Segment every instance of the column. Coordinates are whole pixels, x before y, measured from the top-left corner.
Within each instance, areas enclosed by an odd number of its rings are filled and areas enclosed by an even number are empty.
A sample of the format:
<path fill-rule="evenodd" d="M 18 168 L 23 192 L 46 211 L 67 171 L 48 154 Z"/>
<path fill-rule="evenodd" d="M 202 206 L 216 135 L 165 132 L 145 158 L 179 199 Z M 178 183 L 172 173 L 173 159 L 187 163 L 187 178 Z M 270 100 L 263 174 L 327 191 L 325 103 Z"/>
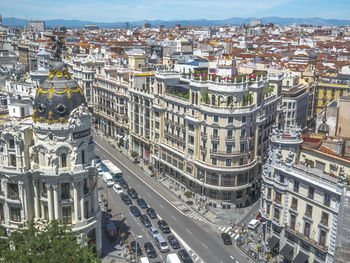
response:
<path fill-rule="evenodd" d="M 50 184 L 46 184 L 47 191 L 48 201 L 48 212 L 50 222 L 52 219 L 53 221 L 53 214 L 52 199 L 51 185 Z"/>
<path fill-rule="evenodd" d="M 93 213 L 94 215 L 98 212 L 99 208 L 98 210 L 99 205 L 98 198 L 98 190 L 97 192 L 98 185 L 96 185 L 93 191 L 92 203 L 93 205 Z"/>
<path fill-rule="evenodd" d="M 59 219 L 59 208 L 58 195 L 57 191 L 58 186 L 57 184 L 52 186 L 53 187 L 54 203 L 54 215 L 55 219 Z"/>
<path fill-rule="evenodd" d="M 84 183 L 82 180 L 80 183 L 80 202 L 81 216 L 81 220 L 82 222 L 85 218 L 85 212 L 84 197 L 84 188 L 83 190 Z"/>
<path fill-rule="evenodd" d="M 102 255 L 102 236 L 101 225 L 101 221 L 99 221 L 97 222 L 96 233 L 96 248 L 97 256 L 101 257 Z"/>
<path fill-rule="evenodd" d="M 35 216 L 35 220 L 38 220 L 40 218 L 39 203 L 39 192 L 38 181 L 33 181 L 34 191 L 34 202 Z"/>
<path fill-rule="evenodd" d="M 78 185 L 75 181 L 74 186 L 74 216 L 75 214 L 74 218 L 74 222 L 75 224 L 78 223 L 79 218 L 79 214 L 78 199 Z"/>

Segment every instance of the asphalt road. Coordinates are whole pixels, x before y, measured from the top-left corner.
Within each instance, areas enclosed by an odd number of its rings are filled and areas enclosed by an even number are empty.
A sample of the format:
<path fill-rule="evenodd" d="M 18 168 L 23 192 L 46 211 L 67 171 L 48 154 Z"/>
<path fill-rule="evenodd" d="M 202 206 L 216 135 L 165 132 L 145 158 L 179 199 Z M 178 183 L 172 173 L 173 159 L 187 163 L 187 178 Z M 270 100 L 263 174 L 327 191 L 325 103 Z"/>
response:
<path fill-rule="evenodd" d="M 102 139 L 95 136 L 96 148 L 96 154 L 103 159 L 109 159 L 123 171 L 125 180 L 128 182 L 129 186 L 134 188 L 142 198 L 144 198 L 148 205 L 154 208 L 158 215 L 168 223 L 172 230 L 173 234 L 178 237 L 180 242 L 193 258 L 194 262 L 219 263 L 227 263 L 231 262 L 238 263 L 242 263 L 249 262 L 246 256 L 242 255 L 240 251 L 233 245 L 229 246 L 225 246 L 222 241 L 216 226 L 195 220 L 182 214 L 173 203 L 176 199 L 171 193 L 149 176 L 141 169 L 130 161 L 128 158 L 112 147 Z M 130 230 L 133 234 L 143 236 L 138 240 L 142 246 L 147 241 L 152 241 L 155 245 L 147 230 L 141 223 L 139 219 L 130 214 L 130 210 L 118 196 L 114 193 L 112 189 L 109 189 L 109 204 L 115 201 L 125 219 L 126 223 L 130 226 Z M 158 251 L 161 256 L 160 260 L 164 262 L 166 256 Z M 152 220 L 152 224 L 157 227 L 157 220 Z M 158 259 L 151 261 L 157 263 Z"/>

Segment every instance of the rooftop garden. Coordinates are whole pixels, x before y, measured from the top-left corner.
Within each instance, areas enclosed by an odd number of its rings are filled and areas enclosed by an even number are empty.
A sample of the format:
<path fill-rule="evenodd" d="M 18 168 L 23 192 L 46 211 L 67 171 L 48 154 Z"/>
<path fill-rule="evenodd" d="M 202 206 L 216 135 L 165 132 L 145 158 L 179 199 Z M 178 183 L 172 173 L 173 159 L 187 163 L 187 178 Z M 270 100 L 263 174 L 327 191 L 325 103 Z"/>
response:
<path fill-rule="evenodd" d="M 247 79 L 250 86 L 257 78 L 259 78 L 262 76 L 266 76 L 268 72 L 262 71 L 256 72 L 249 74 L 233 75 L 229 77 L 224 77 L 214 74 L 209 74 L 208 75 L 207 70 L 203 71 L 195 71 L 193 74 L 190 69 L 189 74 L 183 74 L 184 76 L 189 78 L 192 74 L 194 80 L 200 80 L 205 81 L 209 80 L 222 82 L 221 81 L 223 80 L 227 82 L 235 83 L 241 83 Z"/>
<path fill-rule="evenodd" d="M 186 99 L 189 99 L 189 90 L 180 86 L 168 86 L 166 89 L 166 93 L 172 95 Z"/>

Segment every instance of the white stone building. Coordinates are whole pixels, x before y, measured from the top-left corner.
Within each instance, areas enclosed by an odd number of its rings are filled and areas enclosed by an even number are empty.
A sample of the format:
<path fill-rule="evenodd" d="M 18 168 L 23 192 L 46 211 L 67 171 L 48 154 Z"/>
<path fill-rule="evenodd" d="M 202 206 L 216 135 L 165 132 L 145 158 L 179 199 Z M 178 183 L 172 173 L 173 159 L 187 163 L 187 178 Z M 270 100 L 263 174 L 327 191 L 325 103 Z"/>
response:
<path fill-rule="evenodd" d="M 1 224 L 8 236 L 27 220 L 34 220 L 44 224 L 50 220 L 56 219 L 72 226 L 73 230 L 86 235 L 96 244 L 97 255 L 101 255 L 101 214 L 98 202 L 98 194 L 96 185 L 97 175 L 95 164 L 94 144 L 91 134 L 91 115 L 88 110 L 82 90 L 70 77 L 62 63 L 56 62 L 50 71 L 48 79 L 38 88 L 34 103 L 34 113 L 32 117 L 5 125 L 0 136 L 0 216 Z"/>

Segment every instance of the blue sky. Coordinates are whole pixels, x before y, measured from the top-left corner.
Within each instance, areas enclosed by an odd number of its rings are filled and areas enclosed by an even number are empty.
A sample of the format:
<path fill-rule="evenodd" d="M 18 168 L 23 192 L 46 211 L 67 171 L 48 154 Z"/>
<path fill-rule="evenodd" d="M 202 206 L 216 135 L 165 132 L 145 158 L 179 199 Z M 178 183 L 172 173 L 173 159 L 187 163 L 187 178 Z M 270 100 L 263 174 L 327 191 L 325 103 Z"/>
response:
<path fill-rule="evenodd" d="M 0 0 L 0 13 L 4 17 L 16 17 L 21 18 L 49 20 L 50 19 L 74 19 L 90 21 L 103 22 L 136 21 L 145 19 L 154 20 L 159 19 L 163 20 L 186 19 L 223 19 L 233 17 L 263 17 L 267 16 L 296 17 L 308 18 L 313 17 L 346 19 L 350 19 L 350 0 L 54 0 Z"/>

